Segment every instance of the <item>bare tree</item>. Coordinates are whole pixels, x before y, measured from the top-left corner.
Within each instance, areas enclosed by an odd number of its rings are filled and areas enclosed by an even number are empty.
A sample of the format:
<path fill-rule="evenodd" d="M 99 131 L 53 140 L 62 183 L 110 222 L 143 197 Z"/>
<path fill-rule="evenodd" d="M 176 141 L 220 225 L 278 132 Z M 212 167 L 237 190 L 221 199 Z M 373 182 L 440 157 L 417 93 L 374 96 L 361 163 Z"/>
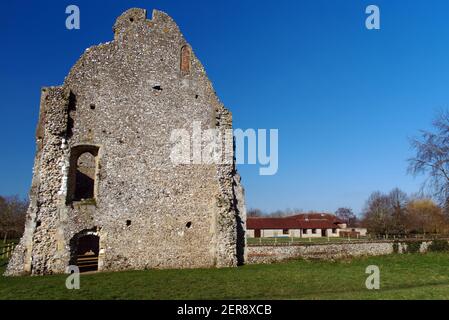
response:
<path fill-rule="evenodd" d="M 275 211 L 270 213 L 269 216 L 272 217 L 278 218 L 287 216 L 287 213 L 285 211 L 281 210 L 277 210 Z"/>
<path fill-rule="evenodd" d="M 269 217 L 278 218 L 287 217 L 303 213 L 305 212 L 301 209 L 299 209 L 295 208 L 295 209 L 288 208 L 284 210 L 277 210 L 270 213 L 265 216 Z"/>
<path fill-rule="evenodd" d="M 408 201 L 408 197 L 406 193 L 402 191 L 397 187 L 390 192 L 388 196 L 390 204 L 391 215 L 390 219 L 391 227 L 391 231 L 396 234 L 406 234 L 406 219 L 407 221 L 406 209 Z"/>
<path fill-rule="evenodd" d="M 26 212 L 28 205 L 27 201 L 21 199 L 17 196 L 9 197 L 4 197 L 0 196 L 0 235 L 2 239 L 6 237 L 11 238 L 17 238 L 22 236 L 24 228 Z"/>
<path fill-rule="evenodd" d="M 347 226 L 355 227 L 357 224 L 357 217 L 353 212 L 351 208 L 341 207 L 343 208 L 338 208 L 335 213 L 336 217 L 343 222 L 347 224 Z"/>
<path fill-rule="evenodd" d="M 386 195 L 380 192 L 373 192 L 366 203 L 363 214 L 362 224 L 369 229 L 371 233 L 382 235 L 399 234 L 404 234 L 408 231 L 406 230 L 407 222 L 407 212 L 408 196 L 404 192 L 397 188 L 396 188 Z"/>
<path fill-rule="evenodd" d="M 255 208 L 252 208 L 248 210 L 247 215 L 249 217 L 259 217 L 263 216 L 263 212 L 259 209 Z"/>
<path fill-rule="evenodd" d="M 266 213 L 261 210 L 257 208 L 252 208 L 247 211 L 247 216 L 250 217 L 270 217 L 275 218 L 286 217 L 294 215 L 303 212 L 301 209 L 292 209 L 288 208 L 284 210 L 278 210 L 268 213 Z"/>
<path fill-rule="evenodd" d="M 426 131 L 421 131 L 420 137 L 411 140 L 411 144 L 416 153 L 415 157 L 409 159 L 409 163 L 408 172 L 414 175 L 426 174 L 428 176 L 422 188 L 428 188 L 434 197 L 447 207 L 449 204 L 449 112 L 445 111 L 440 113 L 433 122 L 434 132 Z"/>
<path fill-rule="evenodd" d="M 374 234 L 383 235 L 388 235 L 391 231 L 390 201 L 389 201 L 388 197 L 380 192 L 373 192 L 370 196 L 366 202 L 365 207 L 363 214 L 362 225 L 368 228 L 369 232 Z"/>

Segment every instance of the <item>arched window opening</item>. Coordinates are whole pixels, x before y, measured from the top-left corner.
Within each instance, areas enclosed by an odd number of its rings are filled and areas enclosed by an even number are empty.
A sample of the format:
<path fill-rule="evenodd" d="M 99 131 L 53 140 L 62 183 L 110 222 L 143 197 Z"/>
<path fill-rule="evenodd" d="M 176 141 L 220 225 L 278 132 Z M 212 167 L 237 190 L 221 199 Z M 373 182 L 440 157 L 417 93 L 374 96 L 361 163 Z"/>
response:
<path fill-rule="evenodd" d="M 68 197 L 69 202 L 74 201 L 79 201 L 94 200 L 95 198 L 97 167 L 98 147 L 94 146 L 77 146 L 72 149 L 70 163 L 70 171 Z"/>
<path fill-rule="evenodd" d="M 191 50 L 189 46 L 187 45 L 186 45 L 181 48 L 181 64 L 180 66 L 182 76 L 190 74 L 191 60 Z"/>
<path fill-rule="evenodd" d="M 89 152 L 85 152 L 79 156 L 77 161 L 76 176 L 76 182 L 74 200 L 76 201 L 80 200 L 93 199 L 94 197 L 94 187 L 96 166 L 95 161 L 95 157 Z"/>

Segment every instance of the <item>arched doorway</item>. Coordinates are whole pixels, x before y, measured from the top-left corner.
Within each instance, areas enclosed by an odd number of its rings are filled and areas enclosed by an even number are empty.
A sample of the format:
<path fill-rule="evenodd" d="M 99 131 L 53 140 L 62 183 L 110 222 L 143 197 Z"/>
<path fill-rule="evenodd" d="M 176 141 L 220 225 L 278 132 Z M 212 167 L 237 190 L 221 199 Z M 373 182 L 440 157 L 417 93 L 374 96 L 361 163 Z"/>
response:
<path fill-rule="evenodd" d="M 73 246 L 72 259 L 73 261 L 80 270 L 80 272 L 98 271 L 99 245 L 99 238 L 96 234 L 87 233 L 76 237 L 76 243 L 74 247 Z"/>

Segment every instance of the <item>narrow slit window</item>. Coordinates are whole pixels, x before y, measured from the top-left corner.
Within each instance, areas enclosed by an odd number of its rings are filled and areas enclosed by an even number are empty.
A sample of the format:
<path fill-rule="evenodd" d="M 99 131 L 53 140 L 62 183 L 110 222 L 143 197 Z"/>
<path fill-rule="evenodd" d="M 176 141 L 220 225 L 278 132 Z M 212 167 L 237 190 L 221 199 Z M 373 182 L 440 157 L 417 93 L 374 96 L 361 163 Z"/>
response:
<path fill-rule="evenodd" d="M 181 74 L 184 76 L 190 74 L 191 62 L 191 50 L 189 46 L 187 45 L 186 45 L 181 48 L 181 65 L 180 63 Z"/>

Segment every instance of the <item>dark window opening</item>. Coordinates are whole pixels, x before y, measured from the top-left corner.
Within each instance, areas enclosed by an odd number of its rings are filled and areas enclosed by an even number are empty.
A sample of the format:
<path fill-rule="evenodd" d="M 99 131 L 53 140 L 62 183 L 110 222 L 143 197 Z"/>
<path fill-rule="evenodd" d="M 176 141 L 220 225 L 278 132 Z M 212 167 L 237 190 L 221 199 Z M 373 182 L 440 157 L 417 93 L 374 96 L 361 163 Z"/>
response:
<path fill-rule="evenodd" d="M 95 188 L 97 165 L 98 147 L 92 146 L 78 146 L 73 148 L 71 152 L 69 176 L 68 195 L 68 202 L 76 201 L 95 200 Z"/>
<path fill-rule="evenodd" d="M 337 233 L 337 229 L 332 229 L 332 233 Z"/>
<path fill-rule="evenodd" d="M 191 228 L 192 224 L 192 222 L 187 222 L 186 226 L 187 228 Z"/>
<path fill-rule="evenodd" d="M 288 235 L 289 233 L 289 229 L 283 229 L 283 233 L 284 235 Z"/>
<path fill-rule="evenodd" d="M 131 220 L 127 220 L 126 222 L 126 226 L 129 226 L 127 227 L 131 226 Z"/>
<path fill-rule="evenodd" d="M 81 155 L 77 160 L 76 177 L 76 182 L 74 200 L 82 200 L 95 198 L 94 197 L 95 167 L 95 157 L 91 153 L 87 152 Z"/>
<path fill-rule="evenodd" d="M 154 90 L 161 91 L 163 90 L 161 86 L 159 85 L 154 86 L 152 87 Z"/>
<path fill-rule="evenodd" d="M 91 110 L 95 110 L 96 107 L 95 104 L 91 104 L 90 107 Z"/>
<path fill-rule="evenodd" d="M 317 229 L 312 229 L 312 234 L 316 234 L 317 233 Z"/>

